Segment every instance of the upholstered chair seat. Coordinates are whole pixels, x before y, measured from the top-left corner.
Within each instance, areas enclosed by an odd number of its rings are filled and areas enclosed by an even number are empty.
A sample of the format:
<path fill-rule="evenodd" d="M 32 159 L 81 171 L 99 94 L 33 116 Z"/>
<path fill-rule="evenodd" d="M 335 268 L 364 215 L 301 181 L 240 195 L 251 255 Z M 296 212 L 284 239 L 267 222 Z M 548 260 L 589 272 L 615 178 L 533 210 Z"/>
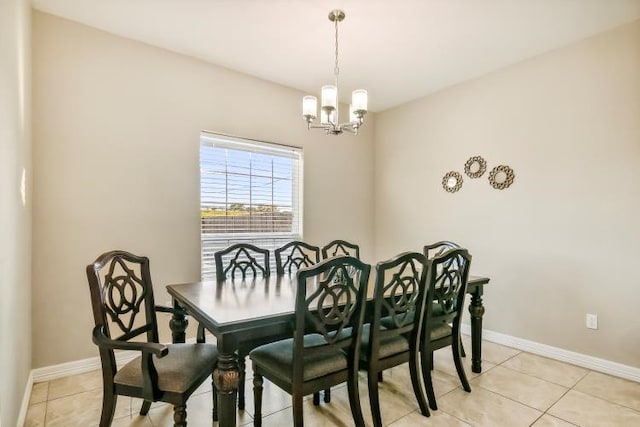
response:
<path fill-rule="evenodd" d="M 382 359 L 401 353 L 408 352 L 409 350 L 409 341 L 406 337 L 397 335 L 381 338 L 379 345 L 378 357 Z M 364 324 L 363 329 L 361 343 L 361 360 L 366 361 L 368 360 L 370 349 L 370 324 Z"/>
<path fill-rule="evenodd" d="M 303 359 L 303 381 L 309 381 L 336 372 L 347 370 L 347 357 L 344 351 L 326 345 L 326 341 L 321 334 L 309 334 L 304 337 L 304 348 L 311 351 L 305 352 Z M 293 362 L 293 356 L 294 346 L 293 339 L 286 339 L 277 342 L 260 346 L 251 352 L 251 358 L 254 363 L 258 363 L 264 371 L 268 371 L 271 375 L 289 383 L 293 380 L 291 367 Z"/>
<path fill-rule="evenodd" d="M 158 375 L 157 388 L 164 393 L 184 393 L 198 384 L 198 380 L 212 374 L 211 367 L 215 365 L 218 357 L 218 349 L 214 344 L 168 344 L 168 354 L 160 359 L 153 355 L 153 362 Z M 120 385 L 141 388 L 143 380 L 141 365 L 141 356 L 135 358 L 120 368 L 114 377 L 114 383 Z"/>

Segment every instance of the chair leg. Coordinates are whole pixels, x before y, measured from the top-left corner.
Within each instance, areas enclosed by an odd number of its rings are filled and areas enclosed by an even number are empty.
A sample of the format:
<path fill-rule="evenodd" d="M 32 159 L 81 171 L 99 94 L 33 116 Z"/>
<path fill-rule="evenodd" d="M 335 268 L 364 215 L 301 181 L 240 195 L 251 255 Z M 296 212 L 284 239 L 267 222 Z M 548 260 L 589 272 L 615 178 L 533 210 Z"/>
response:
<path fill-rule="evenodd" d="M 459 344 L 460 340 L 453 340 L 452 346 L 452 350 L 454 362 L 459 378 L 462 384 L 464 390 L 471 393 L 471 389 L 462 363 Z"/>
<path fill-rule="evenodd" d="M 380 371 L 378 374 L 378 382 L 383 382 L 383 371 Z"/>
<path fill-rule="evenodd" d="M 303 427 L 304 422 L 303 421 L 303 396 L 298 393 L 294 393 L 292 396 L 293 413 L 294 427 Z"/>
<path fill-rule="evenodd" d="M 262 415 L 262 403 L 263 381 L 263 377 L 259 374 L 255 373 L 255 364 L 254 367 L 253 389 L 254 393 L 254 427 L 261 427 Z"/>
<path fill-rule="evenodd" d="M 437 410 L 437 406 L 432 382 L 431 371 L 433 368 L 433 352 L 428 348 L 424 348 L 421 354 L 421 367 L 424 385 L 426 390 L 429 406 L 433 410 Z"/>
<path fill-rule="evenodd" d="M 144 415 L 143 416 L 147 415 L 152 403 L 151 401 L 144 400 L 142 406 L 140 410 L 140 415 Z"/>
<path fill-rule="evenodd" d="M 357 427 L 365 427 L 364 420 L 362 410 L 359 397 L 358 386 L 358 372 L 356 371 L 354 372 L 350 372 L 349 377 L 347 382 L 349 398 L 350 405 L 352 414 L 354 421 L 354 425 Z"/>
<path fill-rule="evenodd" d="M 425 386 L 426 391 L 429 404 L 429 407 L 433 410 L 438 410 L 437 406 L 435 394 L 432 381 L 431 370 L 427 369 L 426 372 L 423 372 L 423 379 Z"/>
<path fill-rule="evenodd" d="M 374 427 L 382 427 L 382 423 L 381 416 L 379 400 L 379 392 L 378 385 L 379 377 L 378 373 L 373 372 L 370 370 L 368 374 L 368 383 L 369 397 L 372 416 L 373 423 Z"/>
<path fill-rule="evenodd" d="M 324 402 L 326 403 L 330 403 L 331 401 L 331 390 L 332 389 L 328 388 L 324 390 Z"/>
<path fill-rule="evenodd" d="M 182 405 L 175 405 L 174 408 L 174 427 L 186 427 L 187 425 L 187 420 L 186 405 L 184 404 Z"/>
<path fill-rule="evenodd" d="M 237 394 L 238 392 L 238 410 L 245 410 L 245 384 L 246 374 L 245 355 L 239 352 L 238 356 L 238 360 L 239 380 Z"/>
<path fill-rule="evenodd" d="M 100 423 L 100 427 L 110 427 L 113 419 L 117 400 L 117 396 L 110 387 L 103 387 L 103 400 L 101 418 Z"/>
<path fill-rule="evenodd" d="M 462 344 L 462 340 L 460 337 L 460 350 L 461 356 L 466 358 L 466 353 L 464 349 L 463 342 Z"/>
<path fill-rule="evenodd" d="M 217 397 L 218 393 L 213 380 L 213 374 L 212 377 L 212 395 L 213 403 L 212 420 L 214 421 L 218 421 L 218 406 Z"/>
<path fill-rule="evenodd" d="M 320 404 L 320 393 L 318 392 L 314 392 L 313 395 L 313 405 L 315 406 L 319 406 Z"/>
<path fill-rule="evenodd" d="M 420 410 L 423 416 L 429 417 L 430 413 L 428 407 L 424 394 L 421 387 L 418 368 L 419 364 L 419 354 L 416 352 L 412 352 L 410 361 L 409 362 L 410 374 L 413 390 L 419 405 Z"/>

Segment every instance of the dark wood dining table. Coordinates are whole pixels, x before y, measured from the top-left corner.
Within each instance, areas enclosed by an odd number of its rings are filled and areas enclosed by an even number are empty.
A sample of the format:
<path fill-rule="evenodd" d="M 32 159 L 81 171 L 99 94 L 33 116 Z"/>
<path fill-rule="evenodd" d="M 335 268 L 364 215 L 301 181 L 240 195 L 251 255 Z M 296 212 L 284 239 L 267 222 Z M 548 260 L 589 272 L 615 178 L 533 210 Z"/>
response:
<path fill-rule="evenodd" d="M 168 285 L 167 290 L 173 299 L 174 306 L 181 308 L 216 337 L 219 351 L 219 359 L 217 367 L 213 372 L 214 383 L 218 391 L 218 411 L 220 427 L 236 427 L 236 394 L 238 386 L 238 364 L 236 352 L 242 342 L 273 337 L 274 340 L 293 335 L 295 296 L 295 276 L 281 276 L 273 275 L 265 278 L 226 280 L 221 282 L 209 281 Z M 469 311 L 471 316 L 472 372 L 481 372 L 481 360 L 482 318 L 485 310 L 482 299 L 484 287 L 490 279 L 485 277 L 469 276 L 467 291 L 470 295 Z M 185 342 L 188 321 L 185 316 L 178 313 L 173 315 L 170 324 L 173 342 Z M 373 286 L 368 286 L 372 294 Z"/>

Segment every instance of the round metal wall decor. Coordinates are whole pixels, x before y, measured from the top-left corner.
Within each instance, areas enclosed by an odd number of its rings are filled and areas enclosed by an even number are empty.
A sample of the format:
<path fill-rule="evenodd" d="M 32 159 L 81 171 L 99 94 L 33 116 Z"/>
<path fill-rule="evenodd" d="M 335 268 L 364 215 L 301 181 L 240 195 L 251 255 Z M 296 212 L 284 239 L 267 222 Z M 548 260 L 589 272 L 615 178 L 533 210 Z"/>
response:
<path fill-rule="evenodd" d="M 464 170 L 466 175 L 473 179 L 481 177 L 485 173 L 487 164 L 484 158 L 480 156 L 474 156 L 469 158 L 465 164 Z"/>
<path fill-rule="evenodd" d="M 461 187 L 463 182 L 462 175 L 458 172 L 454 171 L 450 171 L 444 175 L 442 182 L 443 188 L 448 192 L 453 193 L 458 191 Z"/>
<path fill-rule="evenodd" d="M 500 165 L 493 168 L 489 175 L 489 181 L 492 187 L 500 190 L 508 188 L 513 182 L 515 175 L 513 170 L 508 166 L 504 165 Z"/>

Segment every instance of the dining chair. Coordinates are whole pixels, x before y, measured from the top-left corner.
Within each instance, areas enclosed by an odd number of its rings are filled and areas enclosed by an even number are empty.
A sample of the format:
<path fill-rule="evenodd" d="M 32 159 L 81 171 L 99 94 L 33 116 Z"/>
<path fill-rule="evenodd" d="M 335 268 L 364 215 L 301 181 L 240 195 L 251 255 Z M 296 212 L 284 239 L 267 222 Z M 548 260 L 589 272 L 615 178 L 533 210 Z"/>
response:
<path fill-rule="evenodd" d="M 275 249 L 276 271 L 278 275 L 290 274 L 303 267 L 308 267 L 318 263 L 320 260 L 320 248 L 301 241 L 292 241 L 279 248 Z"/>
<path fill-rule="evenodd" d="M 441 255 L 448 250 L 461 248 L 462 246 L 452 241 L 445 241 L 440 241 L 424 246 L 423 252 L 428 259 L 432 259 L 437 256 Z M 466 353 L 463 346 L 461 341 L 460 345 L 460 349 L 462 357 L 466 357 Z"/>
<path fill-rule="evenodd" d="M 433 351 L 448 346 L 452 346 L 452 354 L 455 367 L 463 388 L 467 392 L 471 391 L 461 359 L 460 328 L 471 260 L 471 256 L 466 249 L 459 248 L 449 250 L 433 258 L 428 272 L 426 305 L 424 320 L 424 336 L 421 354 L 421 368 L 430 408 L 436 411 L 437 407 L 432 381 L 431 372 L 433 365 Z"/>
<path fill-rule="evenodd" d="M 301 241 L 292 241 L 281 247 L 274 250 L 276 261 L 276 271 L 278 275 L 291 274 L 300 268 L 307 267 L 317 264 L 320 260 L 320 248 Z M 331 399 L 331 391 L 329 388 L 324 391 L 324 402 L 329 403 Z M 320 404 L 320 394 L 318 392 L 313 394 L 313 402 L 316 406 Z"/>
<path fill-rule="evenodd" d="M 344 240 L 333 240 L 322 248 L 322 259 L 343 255 L 352 256 L 360 260 L 359 251 L 359 246 Z M 331 399 L 330 389 L 324 390 L 324 402 L 329 403 Z M 319 402 L 318 397 L 314 395 L 313 403 L 317 405 Z M 335 279 L 339 279 L 338 275 Z"/>
<path fill-rule="evenodd" d="M 356 258 L 360 259 L 359 252 L 359 246 L 355 244 L 342 240 L 335 240 L 325 245 L 322 249 L 322 258 L 325 259 L 336 256 L 341 255 L 345 255 L 352 256 Z"/>
<path fill-rule="evenodd" d="M 98 346 L 102 365 L 103 387 L 103 397 L 100 427 L 107 427 L 111 425 L 118 395 L 144 399 L 140 412 L 141 416 L 147 414 L 152 402 L 161 401 L 174 405 L 174 426 L 187 426 L 186 402 L 192 393 L 212 374 L 218 360 L 218 351 L 215 345 L 202 343 L 190 344 L 159 344 L 156 312 L 173 312 L 178 309 L 155 305 L 148 258 L 117 250 L 104 253 L 86 267 L 95 324 L 92 334 L 94 343 Z M 140 355 L 118 368 L 113 350 L 137 351 Z M 217 407 L 215 393 L 213 399 L 213 421 L 217 420 Z"/>
<path fill-rule="evenodd" d="M 405 252 L 387 261 L 379 262 L 376 267 L 375 287 L 373 297 L 373 314 L 370 323 L 364 325 L 361 339 L 360 368 L 367 371 L 369 396 L 374 427 L 382 427 L 378 387 L 381 374 L 384 370 L 409 362 L 411 383 L 422 414 L 428 417 L 430 415 L 426 399 L 421 386 L 419 357 L 426 293 L 426 276 L 430 263 L 423 254 L 415 252 Z"/>
<path fill-rule="evenodd" d="M 238 277 L 244 280 L 261 275 L 265 277 L 270 275 L 270 255 L 269 250 L 261 248 L 251 244 L 245 243 L 237 243 L 214 253 L 216 269 L 216 278 L 219 283 L 229 278 L 234 279 Z M 246 366 L 245 359 L 251 349 L 264 343 L 266 339 L 255 339 L 238 343 L 238 368 L 239 372 L 238 397 L 238 408 L 242 410 L 245 408 L 245 392 Z M 197 330 L 197 342 L 205 342 L 205 331 L 204 326 L 200 323 Z"/>
<path fill-rule="evenodd" d="M 293 338 L 278 341 L 258 347 L 250 352 L 254 375 L 254 426 L 261 426 L 263 378 L 269 380 L 292 396 L 294 426 L 303 426 L 303 396 L 346 382 L 351 410 L 355 426 L 365 426 L 358 393 L 358 368 L 361 336 L 370 266 L 353 257 L 341 256 L 330 258 L 310 267 L 297 270 L 296 277 L 295 329 Z"/>

